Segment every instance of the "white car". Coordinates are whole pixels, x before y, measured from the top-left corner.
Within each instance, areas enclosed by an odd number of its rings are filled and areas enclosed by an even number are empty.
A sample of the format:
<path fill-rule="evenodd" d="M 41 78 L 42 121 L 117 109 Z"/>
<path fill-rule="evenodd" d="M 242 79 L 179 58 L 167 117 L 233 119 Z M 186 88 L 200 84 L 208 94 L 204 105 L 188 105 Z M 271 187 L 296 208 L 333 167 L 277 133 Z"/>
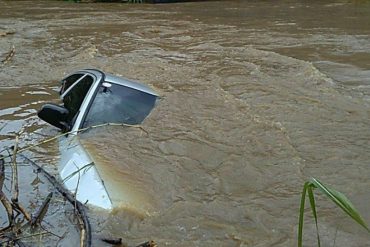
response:
<path fill-rule="evenodd" d="M 90 204 L 105 209 L 112 209 L 113 205 L 109 195 L 89 153 L 83 148 L 78 137 L 78 131 L 88 127 L 106 123 L 120 123 L 132 125 L 140 124 L 149 114 L 154 107 L 158 98 L 158 94 L 148 86 L 94 69 L 81 70 L 69 75 L 61 81 L 62 83 L 60 94 L 63 102 L 63 106 L 50 103 L 44 105 L 38 113 L 39 117 L 50 124 L 61 129 L 64 132 L 69 133 L 59 139 L 61 157 L 59 168 L 59 173 L 65 187 L 71 192 L 76 194 L 76 198 L 81 202 Z"/>

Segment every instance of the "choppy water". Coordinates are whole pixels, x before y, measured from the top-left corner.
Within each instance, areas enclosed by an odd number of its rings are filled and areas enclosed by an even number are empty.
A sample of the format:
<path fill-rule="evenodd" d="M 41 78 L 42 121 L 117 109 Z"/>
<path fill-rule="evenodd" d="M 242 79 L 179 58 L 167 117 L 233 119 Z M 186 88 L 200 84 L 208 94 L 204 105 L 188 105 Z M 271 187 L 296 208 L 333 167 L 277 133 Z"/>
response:
<path fill-rule="evenodd" d="M 57 99 L 53 82 L 75 69 L 94 67 L 147 83 L 160 92 L 162 98 L 153 112 L 143 124 L 149 135 L 135 129 L 108 128 L 91 131 L 83 136 L 84 143 L 96 160 L 98 168 L 115 198 L 126 197 L 131 199 L 111 214 L 91 210 L 95 239 L 108 236 L 121 237 L 130 245 L 152 239 L 162 246 L 294 246 L 296 239 L 299 202 L 303 184 L 309 177 L 315 177 L 343 192 L 350 198 L 369 222 L 369 156 L 370 132 L 369 128 L 370 64 L 370 3 L 257 2 L 229 1 L 160 5 L 85 4 L 38 2 L 1 2 L 0 30 L 16 32 L 0 38 L 0 54 L 8 51 L 13 43 L 17 52 L 12 61 L 0 67 L 0 107 L 2 135 L 8 135 L 27 123 L 27 135 L 35 136 L 34 131 L 54 135 L 56 130 L 42 124 L 35 116 L 35 110 L 45 101 Z M 319 222 L 324 246 L 369 246 L 370 237 L 324 198 L 319 195 Z M 305 227 L 305 246 L 316 246 L 313 220 L 308 217 Z M 55 169 L 58 157 L 50 155 L 39 159 Z M 55 144 L 33 152 L 34 157 L 49 151 L 56 154 Z M 2 146 L 11 145 L 10 137 L 3 136 Z M 103 246 L 97 239 L 94 245 Z"/>

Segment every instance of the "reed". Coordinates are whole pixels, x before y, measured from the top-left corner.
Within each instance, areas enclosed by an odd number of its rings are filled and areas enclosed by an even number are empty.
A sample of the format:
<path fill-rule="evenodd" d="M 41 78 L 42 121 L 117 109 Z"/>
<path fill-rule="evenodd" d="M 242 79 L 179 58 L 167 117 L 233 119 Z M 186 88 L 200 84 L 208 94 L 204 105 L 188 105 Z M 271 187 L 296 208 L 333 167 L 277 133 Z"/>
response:
<path fill-rule="evenodd" d="M 333 189 L 328 187 L 323 184 L 317 179 L 311 177 L 310 181 L 307 181 L 304 185 L 301 198 L 299 217 L 298 242 L 298 247 L 302 247 L 303 235 L 303 223 L 306 195 L 308 195 L 309 200 L 316 227 L 317 237 L 318 246 L 321 247 L 318 225 L 318 219 L 317 215 L 316 204 L 314 194 L 314 189 L 317 189 L 332 201 L 340 208 L 350 217 L 356 222 L 364 228 L 370 233 L 370 231 L 364 220 L 362 218 L 349 199 L 343 194 Z"/>

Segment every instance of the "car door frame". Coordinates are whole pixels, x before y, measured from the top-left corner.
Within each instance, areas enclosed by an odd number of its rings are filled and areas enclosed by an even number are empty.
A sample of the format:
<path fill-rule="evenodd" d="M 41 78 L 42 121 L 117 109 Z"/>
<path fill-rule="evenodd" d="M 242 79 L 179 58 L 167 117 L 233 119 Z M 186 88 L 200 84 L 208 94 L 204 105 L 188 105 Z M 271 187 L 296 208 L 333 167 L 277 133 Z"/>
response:
<path fill-rule="evenodd" d="M 92 102 L 101 83 L 105 77 L 104 73 L 96 70 L 82 70 L 74 73 L 85 73 L 85 75 L 80 78 L 67 89 L 61 96 L 61 100 L 87 75 L 92 76 L 94 80 L 83 101 L 76 115 L 77 116 L 68 134 L 59 139 L 59 147 L 61 155 L 59 166 L 59 174 L 65 187 L 73 193 L 75 193 L 77 200 L 84 203 L 87 202 L 90 204 L 106 209 L 112 209 L 112 203 L 104 184 L 104 182 L 101 178 L 90 155 L 86 152 L 79 139 L 78 132 L 85 115 L 89 109 Z"/>
<path fill-rule="evenodd" d="M 104 81 L 104 73 L 96 70 L 81 70 L 67 76 L 66 78 L 74 74 L 79 74 L 84 73 L 84 75 L 75 82 L 60 96 L 62 100 L 81 80 L 87 76 L 91 76 L 94 80 L 83 101 L 81 105 L 77 114 L 76 120 L 74 121 L 73 125 L 70 130 L 71 134 L 77 134 L 85 115 L 89 108 L 96 94 L 96 92 L 98 88 L 102 81 Z"/>

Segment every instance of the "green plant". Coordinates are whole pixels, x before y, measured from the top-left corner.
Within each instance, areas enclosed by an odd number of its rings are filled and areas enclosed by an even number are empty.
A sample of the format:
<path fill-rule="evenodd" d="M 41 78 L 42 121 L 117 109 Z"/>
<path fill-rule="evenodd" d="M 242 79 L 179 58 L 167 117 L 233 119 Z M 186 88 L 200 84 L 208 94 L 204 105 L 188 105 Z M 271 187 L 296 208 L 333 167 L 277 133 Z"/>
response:
<path fill-rule="evenodd" d="M 299 218 L 298 241 L 298 247 L 302 247 L 303 233 L 303 220 L 305 204 L 306 194 L 308 194 L 309 199 L 311 208 L 315 222 L 316 227 L 317 237 L 318 246 L 321 247 L 318 225 L 316 206 L 314 195 L 314 189 L 318 189 L 325 195 L 330 199 L 348 215 L 360 225 L 365 228 L 369 233 L 370 231 L 368 227 L 358 212 L 348 198 L 343 194 L 322 184 L 318 179 L 313 178 L 304 184 L 304 186 L 301 198 Z"/>

